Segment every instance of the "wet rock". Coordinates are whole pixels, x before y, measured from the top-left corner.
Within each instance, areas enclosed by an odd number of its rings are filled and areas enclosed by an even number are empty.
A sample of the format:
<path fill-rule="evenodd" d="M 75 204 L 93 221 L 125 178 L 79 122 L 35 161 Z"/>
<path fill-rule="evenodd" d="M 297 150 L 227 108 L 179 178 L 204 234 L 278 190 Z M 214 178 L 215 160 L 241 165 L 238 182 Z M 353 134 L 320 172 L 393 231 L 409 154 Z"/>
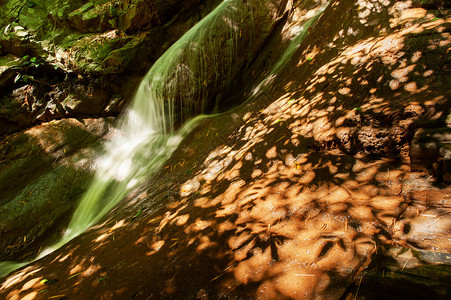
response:
<path fill-rule="evenodd" d="M 432 171 L 435 177 L 440 181 L 451 183 L 451 128 L 447 127 L 442 127 L 440 128 L 422 128 L 417 131 L 411 144 L 410 156 L 413 170 L 427 170 Z"/>
<path fill-rule="evenodd" d="M 129 100 L 139 80 L 158 57 L 176 40 L 216 5 L 215 1 L 192 0 L 181 3 L 177 1 L 122 0 L 118 1 L 95 0 L 89 1 L 45 1 L 39 0 L 33 1 L 19 0 L 6 2 L 0 6 L 0 90 L 2 97 L 0 104 L 0 135 L 17 131 L 49 120 L 67 117 L 82 117 L 117 114 L 122 108 L 122 104 Z M 102 77 L 102 84 L 93 83 L 93 78 Z M 86 77 L 80 83 L 79 76 Z"/>
<path fill-rule="evenodd" d="M 250 297 L 296 298 L 301 297 L 339 298 L 346 286 L 367 262 L 382 243 L 403 242 L 417 244 L 429 232 L 424 225 L 395 226 L 396 231 L 409 236 L 405 239 L 391 240 L 393 224 L 409 202 L 398 194 L 405 186 L 405 166 L 394 165 L 335 153 L 308 152 L 302 144 L 310 137 L 298 137 L 311 132 L 292 129 L 296 123 L 316 128 L 318 123 L 312 121 L 324 116 L 333 133 L 335 119 L 348 109 L 356 110 L 354 122 L 344 123 L 340 137 L 348 151 L 359 149 L 382 156 L 392 156 L 391 150 L 404 140 L 407 126 L 390 120 L 391 116 L 380 110 L 371 116 L 367 106 L 356 102 L 401 110 L 405 103 L 427 98 L 424 94 L 400 99 L 391 89 L 389 95 L 377 95 L 371 99 L 360 99 L 360 93 L 351 89 L 353 97 L 339 99 L 335 104 L 324 96 L 344 87 L 334 84 L 347 75 L 334 66 L 323 73 L 331 83 L 329 88 L 321 87 L 318 98 L 305 94 L 300 85 L 316 72 L 315 65 L 322 66 L 329 60 L 340 61 L 336 54 L 350 46 L 355 59 L 360 47 L 371 41 L 362 57 L 371 57 L 377 50 L 373 41 L 387 36 L 388 25 L 373 23 L 392 18 L 389 14 L 378 14 L 375 18 L 357 18 L 357 9 L 352 1 L 334 1 L 304 44 L 300 45 L 296 55 L 307 47 L 318 49 L 318 56 L 306 56 L 309 62 L 301 65 L 302 57 L 293 57 L 292 63 L 277 76 L 279 81 L 267 86 L 277 97 L 300 87 L 296 92 L 307 100 L 294 110 L 280 106 L 272 112 L 255 108 L 238 109 L 236 120 L 249 113 L 255 121 L 242 126 L 228 117 L 219 122 L 209 120 L 199 126 L 197 139 L 188 137 L 182 145 L 194 153 L 189 160 L 186 153 L 174 157 L 161 172 L 164 176 L 156 181 L 150 180 L 144 188 L 157 197 L 138 192 L 119 208 L 111 219 L 119 222 L 107 223 L 79 238 L 57 253 L 10 277 L 23 280 L 0 291 L 2 295 L 22 297 L 39 293 L 41 286 L 23 290 L 28 279 L 21 276 L 32 268 L 42 268 L 34 276 L 67 278 L 67 272 L 77 265 L 90 271 L 80 277 L 80 289 L 73 291 L 75 298 L 100 297 L 104 290 L 95 285 L 105 278 L 103 270 L 116 270 L 118 276 L 108 276 L 106 281 L 110 288 L 124 287 L 122 298 L 152 295 L 184 298 L 189 292 L 200 297 L 209 293 L 214 297 L 240 298 L 246 291 Z M 50 191 L 59 190 L 53 183 L 63 177 L 62 187 L 69 181 L 82 189 L 83 183 L 71 169 L 65 170 L 66 164 L 45 173 L 46 162 L 62 164 L 61 156 L 66 148 L 50 143 L 44 152 L 50 157 L 35 169 L 44 172 L 37 179 L 27 178 L 33 188 L 52 200 L 56 198 Z M 90 77 L 83 73 L 95 72 L 99 59 L 117 73 L 123 63 L 110 53 L 123 49 L 122 45 L 110 52 L 107 45 L 76 72 L 86 78 L 80 87 L 81 93 L 89 93 Z M 337 24 L 341 24 L 346 28 L 350 23 L 348 17 L 374 24 L 366 30 L 363 26 L 349 26 L 348 38 L 342 41 Z M 193 178 L 205 177 L 188 197 L 179 188 Z M 365 84 L 378 89 L 388 81 L 386 77 L 379 82 L 376 68 L 367 71 L 376 77 Z M 61 103 L 70 89 L 59 85 L 52 96 Z M 27 243 L 30 239 L 25 229 L 10 245 Z M 397 292 L 397 280 L 382 285 L 388 295 Z M 402 41 L 396 47 L 384 52 L 380 56 L 402 53 Z M 62 261 L 57 258 L 58 254 L 66 255 L 68 248 L 77 252 Z M 43 220 L 57 225 L 57 216 L 50 213 Z M 19 189 L 20 200 L 26 204 L 27 190 Z M 118 268 L 119 264 L 135 265 L 141 263 L 143 268 Z M 27 150 L 18 149 L 16 157 L 27 157 Z M 349 80 L 359 77 L 359 70 L 352 69 Z M 407 288 L 409 299 L 420 295 Z M 376 2 L 373 10 L 384 10 L 382 3 Z M 145 207 L 144 214 L 137 218 L 138 207 Z M 185 274 L 200 274 L 194 282 Z M 138 287 L 140 280 L 156 284 Z M 39 235 L 45 228 L 40 227 L 30 235 Z M 392 72 L 387 66 L 382 66 L 386 75 Z M 61 195 L 69 200 L 75 192 Z M 408 258 L 399 267 L 405 266 L 410 269 Z M 63 291 L 65 281 L 54 289 Z M 308 8 L 296 12 L 303 17 Z M 289 139 L 295 135 L 299 138 L 291 144 Z M 439 296 L 444 294 L 429 292 L 425 295 Z M 401 57 L 404 63 L 410 62 L 410 57 Z M 60 139 L 56 131 L 49 137 Z M 168 208 L 156 211 L 155 205 Z M 123 278 L 138 278 L 124 283 Z M 28 166 L 26 160 L 17 170 Z M 300 22 L 290 29 L 299 30 Z M 313 106 L 309 116 L 304 112 Z M 246 135 L 239 135 L 247 126 Z M 383 272 L 374 278 L 384 278 Z M 301 75 L 306 68 L 310 74 Z M 51 188 L 45 191 L 40 184 Z M 235 242 L 239 235 L 242 242 Z M 56 208 L 57 214 L 65 214 Z M 421 247 L 432 246 L 429 242 Z M 427 287 L 429 282 L 420 284 Z M 443 232 L 443 227 L 435 233 Z"/>
<path fill-rule="evenodd" d="M 19 258 L 27 253 L 37 251 L 40 246 L 48 242 L 57 235 L 69 216 L 73 207 L 85 189 L 91 178 L 91 170 L 93 159 L 99 138 L 107 133 L 111 125 L 111 121 L 106 119 L 87 119 L 82 122 L 73 119 L 53 121 L 10 136 L 0 142 L 0 250 L 0 260 Z"/>
<path fill-rule="evenodd" d="M 432 251 L 418 250 L 418 255 L 421 260 L 431 264 L 446 264 L 451 266 L 451 254 L 449 253 L 444 252 Z"/>
<path fill-rule="evenodd" d="M 345 294 L 341 299 L 378 299 L 383 295 L 389 299 L 447 299 L 451 290 L 450 279 L 450 275 L 451 267 L 448 253 L 443 253 L 431 251 L 425 251 L 399 247 L 393 247 L 382 254 L 374 261 L 367 271 L 362 274 Z"/>
<path fill-rule="evenodd" d="M 174 105 L 184 112 L 185 117 L 209 111 L 220 105 L 221 95 L 229 92 L 232 83 L 255 57 L 259 52 L 276 25 L 277 21 L 282 15 L 287 2 L 279 3 L 253 0 L 244 2 L 238 1 L 222 2 L 209 17 L 204 19 L 201 27 L 195 26 L 160 58 L 146 76 L 151 79 L 152 90 L 156 97 Z M 199 66 L 208 66 L 207 70 Z M 165 78 L 164 81 L 157 78 Z"/>

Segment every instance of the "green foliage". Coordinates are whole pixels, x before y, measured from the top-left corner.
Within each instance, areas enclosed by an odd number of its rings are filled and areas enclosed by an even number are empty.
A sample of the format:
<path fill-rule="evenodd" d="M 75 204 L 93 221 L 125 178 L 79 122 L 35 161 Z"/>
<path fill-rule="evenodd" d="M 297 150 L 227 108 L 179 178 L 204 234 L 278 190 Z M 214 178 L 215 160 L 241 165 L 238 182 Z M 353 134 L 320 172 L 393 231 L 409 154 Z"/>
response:
<path fill-rule="evenodd" d="M 142 208 L 140 209 L 139 210 L 132 219 L 132 221 L 138 217 L 142 212 Z"/>
<path fill-rule="evenodd" d="M 43 65 L 43 60 L 40 58 L 36 57 L 32 57 L 28 55 L 25 55 L 25 56 L 21 58 L 21 65 L 25 67 L 31 66 L 32 67 L 38 68 L 39 66 Z"/>
<path fill-rule="evenodd" d="M 24 68 L 30 67 L 34 68 L 38 68 L 44 64 L 42 59 L 37 57 L 32 57 L 29 55 L 24 55 L 20 60 L 20 65 Z M 14 83 L 15 84 L 21 81 L 25 83 L 29 83 L 31 81 L 35 81 L 34 77 L 31 75 L 19 73 L 15 76 Z"/>
<path fill-rule="evenodd" d="M 21 80 L 25 83 L 29 83 L 27 82 L 32 81 L 34 80 L 34 77 L 30 75 L 22 74 L 18 73 L 14 80 L 14 82 L 15 84 Z"/>

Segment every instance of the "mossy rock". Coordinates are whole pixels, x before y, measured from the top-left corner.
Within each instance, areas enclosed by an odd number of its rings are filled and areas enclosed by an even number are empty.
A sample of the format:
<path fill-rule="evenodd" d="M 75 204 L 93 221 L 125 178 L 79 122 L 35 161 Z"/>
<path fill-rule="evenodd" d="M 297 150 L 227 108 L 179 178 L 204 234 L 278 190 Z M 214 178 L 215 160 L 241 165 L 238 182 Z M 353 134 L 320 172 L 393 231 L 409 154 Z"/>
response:
<path fill-rule="evenodd" d="M 64 226 L 78 200 L 86 189 L 92 178 L 92 173 L 91 169 L 99 138 L 108 132 L 111 122 L 105 119 L 87 119 L 82 123 L 74 119 L 70 119 L 51 122 L 11 136 L 0 142 L 0 233 L 2 237 L 0 241 L 0 260 L 16 258 L 30 251 L 36 251 L 40 245 L 44 245 L 52 239 L 53 233 L 58 233 Z M 39 238 L 39 243 L 35 242 Z"/>

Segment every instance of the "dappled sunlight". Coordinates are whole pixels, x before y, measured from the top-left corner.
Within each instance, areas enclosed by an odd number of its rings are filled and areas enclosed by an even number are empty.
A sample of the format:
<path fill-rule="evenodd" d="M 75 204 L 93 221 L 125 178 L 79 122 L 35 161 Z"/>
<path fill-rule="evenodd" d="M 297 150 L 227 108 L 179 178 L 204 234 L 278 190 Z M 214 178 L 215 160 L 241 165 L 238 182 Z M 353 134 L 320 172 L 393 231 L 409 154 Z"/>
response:
<path fill-rule="evenodd" d="M 75 166 L 80 167 L 87 165 L 89 156 L 92 156 L 92 149 L 80 149 L 82 145 L 82 137 L 87 140 L 90 139 L 94 141 L 107 133 L 111 124 L 109 124 L 108 120 L 86 119 L 82 122 L 76 119 L 67 119 L 63 120 L 55 120 L 40 126 L 36 126 L 23 132 L 32 140 L 36 142 L 49 157 L 53 158 L 55 162 L 69 156 L 73 155 L 80 160 Z M 84 154 L 86 157 L 82 158 Z"/>
<path fill-rule="evenodd" d="M 15 134 L 2 140 L 1 153 L 3 158 L 1 186 L 1 212 L 4 216 L 1 222 L 3 260 L 16 259 L 20 261 L 15 263 L 10 261 L 2 262 L 0 268 L 0 273 L 7 272 L 25 265 L 34 257 L 40 257 L 53 251 L 53 249 L 47 248 L 52 241 L 61 236 L 62 228 L 67 225 L 65 220 L 70 213 L 77 199 L 86 187 L 90 178 L 90 168 L 93 164 L 96 144 L 108 131 L 111 125 L 108 119 L 101 118 L 97 119 L 69 119 L 52 121 Z M 24 169 L 19 173 L 15 173 L 19 169 Z M 37 217 L 41 222 L 35 223 Z"/>
<path fill-rule="evenodd" d="M 451 205 L 451 191 L 449 187 L 445 189 L 439 189 L 428 187 L 424 190 L 420 190 L 415 181 L 413 187 L 415 190 L 412 194 L 412 203 L 401 216 L 393 225 L 394 237 L 399 240 L 401 244 L 406 243 L 415 245 L 418 248 L 428 248 L 431 240 L 434 240 L 434 244 L 431 249 L 439 251 L 443 248 L 448 252 L 451 251 L 449 235 L 451 224 L 451 216 L 449 212 Z"/>
<path fill-rule="evenodd" d="M 100 68 L 96 64 L 96 60 L 99 56 L 103 59 L 108 56 L 110 48 L 118 48 L 118 40 L 122 39 L 127 40 L 124 33 L 117 30 L 111 30 L 103 33 L 88 35 L 78 39 L 69 42 L 70 51 L 61 47 L 55 47 L 55 43 L 43 44 L 44 49 L 48 51 L 49 55 L 48 59 L 56 62 L 59 67 L 67 69 L 72 68 L 76 68 L 81 62 L 87 65 L 91 64 L 93 68 Z M 104 46 L 108 44 L 108 48 Z"/>
<path fill-rule="evenodd" d="M 114 231 L 124 226 L 125 226 L 124 221 L 125 220 L 120 220 L 120 221 L 115 223 L 112 227 L 108 229 L 108 231 L 102 234 L 96 238 L 93 242 L 98 243 L 104 240 L 110 236 L 110 235 L 114 234 Z"/>
<path fill-rule="evenodd" d="M 403 184 L 415 177 L 408 165 L 386 158 L 370 159 L 364 155 L 386 156 L 392 150 L 385 148 L 378 150 L 378 145 L 368 145 L 366 149 L 352 150 L 357 146 L 344 144 L 352 133 L 361 139 L 384 135 L 382 141 L 395 138 L 394 131 L 373 131 L 372 114 L 393 112 L 397 105 L 405 106 L 406 111 L 416 109 L 411 105 L 424 105 L 401 98 L 403 102 L 393 103 L 386 98 L 387 87 L 379 87 L 380 76 L 389 76 L 389 91 L 393 90 L 396 84 L 408 94 L 423 94 L 429 92 L 430 84 L 421 85 L 411 79 L 411 74 L 432 76 L 436 71 L 427 68 L 422 54 L 415 50 L 407 61 L 402 51 L 411 35 L 427 30 L 441 30 L 428 22 L 383 36 L 366 39 L 346 48 L 327 64 L 320 65 L 311 80 L 306 83 L 307 90 L 295 89 L 295 82 L 291 82 L 280 97 L 275 100 L 260 88 L 254 91 L 262 102 L 271 102 L 264 109 L 252 114 L 243 114 L 241 127 L 227 137 L 227 142 L 217 147 L 207 155 L 201 166 L 195 166 L 197 173 L 180 186 L 179 192 L 180 204 L 170 209 L 158 228 L 158 235 L 181 230 L 188 236 L 177 240 L 177 247 L 184 249 L 195 243 L 195 255 L 221 255 L 225 244 L 230 249 L 223 254 L 228 263 L 215 280 L 233 290 L 255 283 L 256 291 L 262 299 L 285 296 L 303 298 L 313 294 L 331 293 L 330 282 L 341 282 L 330 296 L 337 299 L 356 274 L 369 263 L 371 255 L 382 245 L 391 245 L 396 224 L 408 205 L 411 190 Z M 346 78 L 347 74 L 360 75 L 360 69 L 369 73 L 381 67 L 376 64 L 385 65 L 390 71 L 374 78 Z M 322 56 L 318 46 L 302 57 L 299 67 Z M 350 120 L 360 119 L 355 126 L 368 117 L 369 123 L 354 134 Z M 207 138 L 211 132 L 207 128 L 195 134 L 198 139 Z M 414 19 L 423 18 L 426 14 L 417 12 L 409 15 Z M 436 94 L 427 101 L 445 100 Z M 345 103 L 351 97 L 358 96 L 358 102 Z M 353 153 L 364 150 L 356 156 L 345 155 L 342 151 Z M 401 158 L 407 160 L 405 154 L 398 149 Z M 326 151 L 314 153 L 311 148 Z M 377 3 L 374 10 L 381 10 Z M 362 95 L 362 87 L 368 91 Z M 218 246 L 217 241 L 224 242 Z"/>
<path fill-rule="evenodd" d="M 370 256 L 380 244 L 392 243 L 390 236 L 394 223 L 401 213 L 405 197 L 403 183 L 410 175 L 408 166 L 399 164 L 388 159 L 371 160 L 344 155 L 335 151 L 320 153 L 310 152 L 304 136 L 320 127 L 312 136 L 319 140 L 324 130 L 315 118 L 314 124 L 297 122 L 283 133 L 279 126 L 294 117 L 301 118 L 310 111 L 283 96 L 253 117 L 246 114 L 243 124 L 229 144 L 219 146 L 206 157 L 199 172 L 180 186 L 179 194 L 182 199 L 171 204 L 157 231 L 159 235 L 180 228 L 188 237 L 176 240 L 177 247 L 196 245 L 196 255 L 201 255 L 219 247 L 216 241 L 224 239 L 233 255 L 233 260 L 228 263 L 227 269 L 221 276 L 225 282 L 231 278 L 235 278 L 234 286 L 258 282 L 261 290 L 271 289 L 274 295 L 291 295 L 302 290 L 301 286 L 291 287 L 285 285 L 298 277 L 317 277 L 311 288 L 319 293 L 328 286 L 326 278 L 332 277 L 349 282 L 357 268 L 366 264 Z M 196 134 L 197 139 L 206 138 L 211 133 L 206 129 Z M 323 119 L 327 122 L 328 110 L 323 110 Z M 193 207 L 202 208 L 204 213 L 195 210 L 193 217 Z M 321 111 L 315 111 L 315 115 L 321 117 Z"/>
<path fill-rule="evenodd" d="M 298 85 L 292 79 L 297 73 L 292 73 L 279 77 L 284 79 L 273 78 L 271 82 L 277 86 L 284 84 L 285 94 L 278 93 L 280 99 L 271 101 L 273 109 L 278 110 L 280 116 L 272 122 L 290 120 L 290 116 L 283 113 L 290 108 L 298 114 L 288 126 L 298 126 L 300 135 L 313 138 L 318 148 L 337 148 L 350 154 L 360 151 L 364 154 L 389 155 L 395 154 L 407 161 L 407 140 L 412 121 L 407 118 L 429 111 L 431 120 L 443 118 L 443 113 L 434 113 L 435 107 L 443 107 L 448 99 L 443 95 L 447 88 L 442 79 L 446 80 L 446 70 L 434 62 L 437 55 L 446 59 L 450 38 L 448 33 L 444 32 L 445 26 L 450 26 L 450 21 L 418 8 L 424 12 L 409 14 L 415 23 L 408 26 L 396 25 L 389 27 L 378 36 L 367 36 L 365 29 L 358 26 L 354 29 L 355 35 L 336 27 L 329 33 L 334 43 L 319 43 L 325 38 L 321 37 L 312 43 L 312 37 L 308 38 L 306 48 L 299 56 L 297 72 L 312 72 L 310 79 Z M 387 17 L 391 16 L 391 20 L 397 20 L 402 11 L 394 9 Z M 328 53 L 333 50 L 339 53 L 330 59 Z M 275 90 L 270 85 L 266 85 L 265 90 Z M 285 84 L 284 78 L 290 79 L 289 84 Z M 363 38 L 349 43 L 358 37 Z M 434 49 L 428 47 L 435 44 Z M 400 108 L 405 110 L 400 113 Z"/>
<path fill-rule="evenodd" d="M 32 276 L 40 270 L 40 268 L 32 267 L 28 267 L 26 268 L 25 268 L 19 272 L 18 272 L 13 276 L 9 277 L 6 281 L 2 283 L 1 289 L 5 289 L 11 287 L 11 286 L 23 281 Z"/>
<path fill-rule="evenodd" d="M 408 61 L 405 57 L 405 52 L 401 51 L 404 46 L 406 35 L 414 33 L 420 33 L 427 29 L 433 29 L 440 30 L 436 27 L 444 22 L 442 18 L 440 22 L 436 22 L 433 26 L 429 23 L 409 27 L 392 34 L 376 38 L 372 37 L 366 40 L 360 42 L 353 46 L 346 47 L 342 53 L 337 57 L 321 67 L 313 74 L 317 75 L 310 80 L 310 85 L 306 87 L 309 92 L 315 92 L 318 84 L 326 81 L 325 75 L 335 73 L 340 70 L 345 71 L 347 64 L 351 64 L 355 69 L 354 74 L 358 73 L 360 68 L 369 72 L 378 67 L 375 62 L 380 62 L 385 65 L 390 66 L 398 66 L 390 73 L 392 78 L 389 82 L 390 89 L 395 90 L 404 85 L 404 89 L 410 93 L 418 93 L 426 91 L 429 87 L 428 85 L 418 88 L 416 82 L 409 81 L 409 74 L 420 67 L 414 63 L 421 59 L 421 52 L 415 52 L 410 59 L 410 66 Z M 344 85 L 349 85 L 338 89 L 339 93 L 343 95 L 353 95 L 351 86 L 354 79 L 363 86 L 368 85 L 368 80 L 361 78 L 346 78 L 341 71 L 341 75 L 336 80 L 342 81 Z M 426 77 L 432 75 L 435 71 L 422 68 L 421 73 Z M 449 36 L 442 36 L 446 39 L 440 42 L 441 47 L 445 47 L 449 42 Z M 306 62 L 305 57 L 297 64 L 300 65 Z M 375 94 L 378 88 L 371 90 L 371 94 Z M 383 77 L 379 77 L 376 81 L 380 82 Z M 375 86 L 371 85 L 372 89 Z"/>
<path fill-rule="evenodd" d="M 409 173 L 398 169 L 390 173 L 390 161 L 368 162 L 341 155 L 312 153 L 295 163 L 294 159 L 281 160 L 277 158 L 280 153 L 276 154 L 260 159 L 260 166 L 269 163 L 270 167 L 255 180 L 248 183 L 234 176 L 220 180 L 229 181 L 230 185 L 216 196 L 215 188 L 220 181 L 205 181 L 206 187 L 201 186 L 184 195 L 182 184 L 181 196 L 193 198 L 193 205 L 211 212 L 203 215 L 209 216 L 208 220 L 189 217 L 193 207 L 182 200 L 183 205 L 174 207 L 161 222 L 157 230 L 159 235 L 173 231 L 170 227 L 180 228 L 188 237 L 177 240 L 178 246 L 182 243 L 192 244 L 195 238 L 196 255 L 218 247 L 216 240 L 225 240 L 234 257 L 222 277 L 227 278 L 231 276 L 240 284 L 261 283 L 259 290 L 271 289 L 277 295 L 291 296 L 302 291 L 302 284 L 291 286 L 285 285 L 304 280 L 311 285 L 307 293 L 320 293 L 328 287 L 327 279 L 331 276 L 346 281 L 376 248 L 378 244 L 388 242 L 388 231 L 394 220 L 402 212 L 399 208 L 404 199 L 400 194 L 401 182 Z M 245 158 L 233 160 L 235 165 L 244 165 Z M 222 171 L 223 175 L 235 167 L 229 164 Z M 346 178 L 335 177 L 339 170 L 347 174 Z M 204 173 L 200 173 L 191 180 L 202 180 Z M 223 159 L 227 160 L 229 151 L 224 149 Z M 203 196 L 189 196 L 202 190 Z M 271 176 L 273 169 L 277 169 L 277 176 Z M 219 234 L 212 243 L 211 237 Z M 292 155 L 288 150 L 284 156 Z"/>
<path fill-rule="evenodd" d="M 209 295 L 231 299 L 235 297 L 265 299 L 336 299 L 341 297 L 347 288 L 369 265 L 374 256 L 393 246 L 449 252 L 450 191 L 435 187 L 428 173 L 411 171 L 408 152 L 413 132 L 413 123 L 423 115 L 436 120 L 447 115 L 447 85 L 442 83 L 446 71 L 430 57 L 449 53 L 449 34 L 441 28 L 451 22 L 421 8 L 411 8 L 404 2 L 360 0 L 356 2 L 332 1 L 319 19 L 322 27 L 312 26 L 305 38 L 288 57 L 290 66 L 272 74 L 269 66 L 260 83 L 248 89 L 252 100 L 231 112 L 203 120 L 188 136 L 159 173 L 144 186 L 131 192 L 124 203 L 102 223 L 60 249 L 54 256 L 35 262 L 36 266 L 50 265 L 53 270 L 58 270 L 59 282 L 45 286 L 50 296 L 71 294 L 81 297 L 94 295 L 99 298 L 204 298 Z M 25 276 L 25 269 L 12 274 L 1 287 L 0 294 L 6 291 L 15 297 L 39 297 L 40 282 L 50 271 Z M 341 18 L 350 18 L 349 28 L 333 28 Z M 284 27 L 287 40 L 293 39 L 295 27 Z M 398 263 L 410 268 L 409 260 L 400 258 Z M 319 11 L 307 8 L 309 19 Z M 342 11 L 350 11 L 349 16 L 343 16 Z"/>

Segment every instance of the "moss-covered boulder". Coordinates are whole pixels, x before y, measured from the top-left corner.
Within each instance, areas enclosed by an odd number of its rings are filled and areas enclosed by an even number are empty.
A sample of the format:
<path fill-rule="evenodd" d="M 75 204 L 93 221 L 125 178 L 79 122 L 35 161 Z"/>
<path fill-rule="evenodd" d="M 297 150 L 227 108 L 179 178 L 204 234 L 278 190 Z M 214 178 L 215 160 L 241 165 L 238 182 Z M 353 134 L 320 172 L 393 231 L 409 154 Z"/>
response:
<path fill-rule="evenodd" d="M 138 38 L 141 33 L 157 28 L 162 31 L 168 31 L 164 26 L 167 22 L 176 17 L 179 12 L 190 12 L 196 4 L 198 8 L 186 16 L 199 20 L 198 10 L 202 10 L 204 6 L 199 6 L 199 1 L 186 1 L 182 4 L 172 1 L 151 1 L 147 0 L 127 1 L 123 0 L 59 1 L 42 1 L 14 0 L 4 1 L 0 11 L 0 25 L 1 29 L 0 40 L 0 54 L 11 53 L 20 57 L 26 55 L 40 56 L 48 62 L 58 67 L 65 68 L 81 73 L 107 73 L 112 70 L 104 72 L 102 62 L 110 52 L 123 47 L 132 39 Z M 149 59 L 157 49 L 151 47 L 146 50 Z M 160 47 L 169 36 L 165 36 L 163 41 L 159 35 L 152 35 L 153 39 L 160 38 Z M 115 71 L 120 73 L 126 69 L 128 65 L 123 65 L 121 69 Z M 131 47 L 127 45 L 128 54 L 132 56 Z M 86 57 L 92 61 L 88 66 L 85 61 Z M 141 65 L 137 60 L 135 65 Z"/>
<path fill-rule="evenodd" d="M 175 112 L 182 112 L 182 119 L 187 116 L 211 110 L 220 103 L 222 99 L 229 92 L 233 82 L 237 81 L 237 76 L 247 68 L 261 50 L 268 37 L 285 10 L 286 1 L 259 0 L 242 1 L 236 0 L 223 1 L 217 8 L 189 31 L 168 50 L 155 64 L 146 76 L 146 85 L 140 87 L 146 95 L 169 103 L 170 107 L 180 107 Z"/>
<path fill-rule="evenodd" d="M 52 122 L 12 135 L 0 142 L 0 260 L 16 258 L 34 253 L 42 246 L 58 236 L 63 226 L 68 220 L 74 206 L 86 188 L 91 178 L 93 159 L 100 138 L 107 133 L 111 125 L 111 120 L 103 119 L 88 119 L 81 121 L 73 119 L 66 119 Z"/>

